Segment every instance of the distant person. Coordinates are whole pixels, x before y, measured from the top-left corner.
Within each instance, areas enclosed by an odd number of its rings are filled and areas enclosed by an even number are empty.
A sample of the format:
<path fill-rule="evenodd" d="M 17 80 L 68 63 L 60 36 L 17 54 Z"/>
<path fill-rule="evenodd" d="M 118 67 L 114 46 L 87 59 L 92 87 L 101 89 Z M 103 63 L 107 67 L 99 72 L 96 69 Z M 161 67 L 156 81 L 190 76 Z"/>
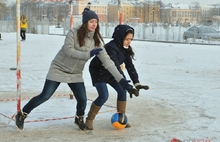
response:
<path fill-rule="evenodd" d="M 26 32 L 28 24 L 27 21 L 26 17 L 23 15 L 21 15 L 20 22 L 20 33 L 21 39 L 22 41 L 26 40 Z"/>
<path fill-rule="evenodd" d="M 42 91 L 39 95 L 34 97 L 19 111 L 17 113 L 15 117 L 16 124 L 19 129 L 22 130 L 24 125 L 24 121 L 28 115 L 32 110 L 46 101 L 52 96 L 60 84 L 62 82 L 67 83 L 71 90 L 73 92 L 77 102 L 76 107 L 76 111 L 75 122 L 81 130 L 85 130 L 86 126 L 84 122 L 84 116 L 87 103 L 87 99 L 86 92 L 84 84 L 83 75 L 83 70 L 85 65 L 89 59 L 96 55 L 101 61 L 104 67 L 113 75 L 115 79 L 119 82 L 132 94 L 138 95 L 138 92 L 132 85 L 128 84 L 127 80 L 119 73 L 114 63 L 110 58 L 105 50 L 103 46 L 103 39 L 100 33 L 99 20 L 97 14 L 93 11 L 87 8 L 85 8 L 82 14 L 82 25 L 78 28 L 72 28 L 67 34 L 65 39 L 64 44 L 55 57 L 52 61 L 49 71 L 46 77 L 45 83 Z"/>
<path fill-rule="evenodd" d="M 112 87 L 114 88 L 117 93 L 117 105 L 116 103 L 117 108 L 117 112 L 121 113 L 125 113 L 126 109 L 126 101 L 127 97 L 125 88 L 115 80 L 114 76 L 107 70 L 105 68 L 97 55 L 96 57 L 94 57 L 90 63 L 89 68 L 93 84 L 96 88 L 98 92 L 98 96 L 93 102 L 87 116 L 86 121 L 87 130 L 93 130 L 93 121 L 101 108 L 103 105 L 107 100 L 109 96 L 107 85 L 108 84 Z M 105 45 L 105 49 L 110 57 L 114 62 L 119 72 L 125 77 L 125 76 L 120 66 L 123 62 L 124 63 L 130 78 L 132 81 L 137 90 L 143 89 L 147 90 L 150 88 L 146 85 L 141 85 L 140 81 L 139 80 L 139 76 L 134 65 L 132 61 L 133 58 L 134 60 L 134 53 L 132 48 L 130 45 L 133 39 L 134 35 L 134 29 L 131 27 L 127 25 L 118 25 L 115 29 L 112 38 L 114 39 Z M 132 127 L 131 126 L 131 125 L 127 123 L 126 128 Z M 130 97 L 132 97 L 132 94 L 130 94 Z"/>
<path fill-rule="evenodd" d="M 1 37 L 1 32 L 0 35 L 0 40 L 2 40 Z"/>

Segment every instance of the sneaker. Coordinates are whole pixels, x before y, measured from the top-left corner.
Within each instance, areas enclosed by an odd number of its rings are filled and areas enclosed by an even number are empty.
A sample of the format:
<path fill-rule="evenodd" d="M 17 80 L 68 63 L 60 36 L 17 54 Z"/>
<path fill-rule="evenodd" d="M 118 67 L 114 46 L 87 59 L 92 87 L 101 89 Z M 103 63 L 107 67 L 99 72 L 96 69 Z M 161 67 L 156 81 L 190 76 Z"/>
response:
<path fill-rule="evenodd" d="M 85 118 L 82 116 L 75 116 L 75 125 L 76 123 L 79 127 L 79 129 L 84 131 L 85 129 L 86 131 L 86 126 L 83 119 Z"/>
<path fill-rule="evenodd" d="M 21 111 L 20 111 L 16 114 L 15 118 L 16 126 L 21 130 L 23 129 L 24 123 L 25 118 L 26 120 L 27 115 L 28 114 Z"/>

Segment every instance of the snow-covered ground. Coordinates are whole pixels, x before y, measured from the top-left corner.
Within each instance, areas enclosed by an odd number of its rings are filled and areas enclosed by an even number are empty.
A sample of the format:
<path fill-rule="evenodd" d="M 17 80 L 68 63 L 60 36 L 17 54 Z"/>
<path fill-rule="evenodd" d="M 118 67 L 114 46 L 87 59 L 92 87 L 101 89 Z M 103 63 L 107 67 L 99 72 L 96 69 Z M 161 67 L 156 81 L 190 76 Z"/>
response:
<path fill-rule="evenodd" d="M 71 100 L 68 95 L 70 91 L 66 84 L 61 84 L 55 94 L 51 99 L 32 111 L 26 120 L 25 128 L 21 131 L 16 128 L 14 121 L 7 118 L 13 116 L 17 110 L 16 106 L 17 104 L 16 97 L 17 93 L 16 84 L 16 72 L 9 69 L 16 66 L 16 33 L 2 33 L 3 40 L 0 40 L 0 133 L 1 141 L 7 142 L 11 141 L 26 142 L 38 142 L 45 141 L 49 142 L 78 141 L 86 141 L 107 142 L 112 141 L 123 142 L 169 142 L 172 138 L 176 137 L 180 139 L 184 142 L 207 140 L 214 142 L 220 141 L 220 114 L 219 110 L 220 94 L 220 46 L 197 45 L 181 44 L 163 43 L 139 41 L 133 41 L 132 45 L 135 52 L 135 59 L 134 63 L 138 71 L 141 83 L 149 85 L 150 89 L 146 91 L 141 90 L 139 97 L 128 98 L 127 109 L 127 116 L 132 127 L 128 129 L 116 130 L 110 125 L 110 118 L 115 111 L 116 99 L 116 92 L 109 86 L 110 97 L 106 104 L 96 118 L 94 122 L 94 130 L 90 132 L 79 131 L 77 127 L 74 123 L 75 107 L 76 103 L 75 99 Z M 21 106 L 24 106 L 30 98 L 40 93 L 49 67 L 52 60 L 64 42 L 64 36 L 27 34 L 27 40 L 21 43 L 21 78 L 22 76 L 21 91 L 22 97 Z M 87 63 L 84 72 L 85 85 L 87 90 L 88 102 L 86 112 L 87 113 L 91 103 L 96 98 L 97 93 L 94 87 L 92 86 Z M 107 42 L 111 39 L 104 39 Z"/>

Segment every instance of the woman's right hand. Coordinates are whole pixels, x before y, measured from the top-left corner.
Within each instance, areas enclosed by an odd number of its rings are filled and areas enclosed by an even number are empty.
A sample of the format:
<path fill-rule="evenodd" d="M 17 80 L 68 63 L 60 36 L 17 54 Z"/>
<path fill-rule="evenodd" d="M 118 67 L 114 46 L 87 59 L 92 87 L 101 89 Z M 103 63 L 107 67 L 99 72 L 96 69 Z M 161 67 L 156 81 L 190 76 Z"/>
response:
<path fill-rule="evenodd" d="M 124 88 L 129 92 L 130 96 L 131 99 L 133 94 L 137 97 L 138 95 L 139 97 L 139 91 L 137 89 L 133 88 L 133 86 L 128 83 L 131 81 L 124 79 L 126 78 L 122 78 L 119 83 L 121 84 L 123 88 Z"/>

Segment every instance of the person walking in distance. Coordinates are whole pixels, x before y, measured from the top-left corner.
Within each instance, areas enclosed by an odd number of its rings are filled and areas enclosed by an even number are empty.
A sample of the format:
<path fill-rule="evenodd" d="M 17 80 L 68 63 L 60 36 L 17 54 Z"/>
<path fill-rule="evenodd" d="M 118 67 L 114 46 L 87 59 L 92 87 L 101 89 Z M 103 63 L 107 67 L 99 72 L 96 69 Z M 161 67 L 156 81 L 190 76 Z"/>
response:
<path fill-rule="evenodd" d="M 26 15 L 21 15 L 20 22 L 20 33 L 21 39 L 22 41 L 26 40 L 26 33 L 27 27 L 28 25 L 27 20 L 25 16 Z"/>
<path fill-rule="evenodd" d="M 24 121 L 33 109 L 45 102 L 50 98 L 59 86 L 61 82 L 67 83 L 71 90 L 73 92 L 77 102 L 76 107 L 75 124 L 78 125 L 79 129 L 84 130 L 87 128 L 84 122 L 84 117 L 87 101 L 87 99 L 82 72 L 87 61 L 94 56 L 97 55 L 102 62 L 104 67 L 114 76 L 116 80 L 122 84 L 129 92 L 133 94 L 138 95 L 139 92 L 131 85 L 127 81 L 118 71 L 114 63 L 110 58 L 105 50 L 103 46 L 103 39 L 100 33 L 99 20 L 97 14 L 93 11 L 87 8 L 85 8 L 82 14 L 82 25 L 79 27 L 70 29 L 66 36 L 64 43 L 62 47 L 53 59 L 46 77 L 45 83 L 42 92 L 38 95 L 34 97 L 19 111 L 17 113 L 15 117 L 16 125 L 21 131 L 24 126 Z"/>
<path fill-rule="evenodd" d="M 86 119 L 86 129 L 89 130 L 93 130 L 93 121 L 104 103 L 106 102 L 109 96 L 107 85 L 108 84 L 116 90 L 117 94 L 117 105 L 116 103 L 117 108 L 117 112 L 121 113 L 125 113 L 126 107 L 126 91 L 124 88 L 124 86 L 117 82 L 112 74 L 102 66 L 102 63 L 98 57 L 96 57 L 98 56 L 94 57 L 90 63 L 89 68 L 90 73 L 92 80 L 93 85 L 96 87 L 98 93 L 98 97 L 94 100 L 91 106 Z M 125 64 L 125 68 L 127 69 L 128 74 L 137 90 L 143 89 L 147 90 L 150 88 L 146 85 L 141 85 L 139 81 L 139 77 L 134 65 L 132 61 L 133 58 L 134 60 L 134 53 L 131 46 L 130 45 L 133 39 L 134 35 L 134 29 L 131 27 L 127 25 L 118 25 L 115 29 L 112 38 L 114 39 L 105 45 L 105 48 L 107 52 L 110 57 L 114 62 L 119 72 L 125 77 L 125 76 L 120 66 L 123 62 Z M 131 125 L 127 123 L 126 128 L 132 127 L 131 126 Z M 132 99 L 132 95 L 130 92 L 130 96 Z"/>

